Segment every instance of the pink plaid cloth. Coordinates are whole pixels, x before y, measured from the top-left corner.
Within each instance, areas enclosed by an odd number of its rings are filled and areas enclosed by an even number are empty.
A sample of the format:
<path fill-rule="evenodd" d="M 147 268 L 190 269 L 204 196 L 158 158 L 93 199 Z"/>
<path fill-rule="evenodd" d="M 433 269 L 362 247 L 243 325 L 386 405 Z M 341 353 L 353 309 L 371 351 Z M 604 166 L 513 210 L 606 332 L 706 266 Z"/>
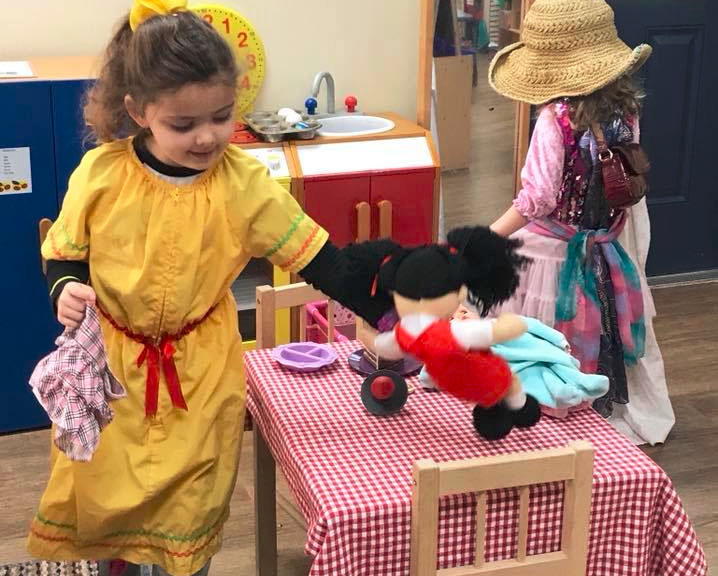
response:
<path fill-rule="evenodd" d="M 706 573 L 705 556 L 673 485 L 663 470 L 591 409 L 573 413 L 562 420 L 544 418 L 531 429 L 517 430 L 498 442 L 479 439 L 472 426 L 471 408 L 450 395 L 423 390 L 415 378 L 409 380 L 416 386 L 401 413 L 381 419 L 366 412 L 359 398 L 363 378 L 348 367 L 347 356 L 361 346 L 356 342 L 334 344 L 339 356 L 335 363 L 314 373 L 300 374 L 283 369 L 272 360 L 270 349 L 257 350 L 244 354 L 248 383 L 248 410 L 264 435 L 309 527 L 305 551 L 314 558 L 310 572 L 311 576 L 397 576 L 409 574 L 411 519 L 412 462 L 421 458 L 445 461 L 565 446 L 570 440 L 588 439 L 595 451 L 587 576 L 700 576 Z M 473 563 L 475 547 L 475 495 L 471 494 L 444 497 L 439 504 L 438 567 L 447 568 Z M 554 483 L 530 487 L 528 555 L 554 551 L 560 548 L 563 495 L 562 484 Z M 517 489 L 491 491 L 487 498 L 485 560 L 494 561 L 516 556 L 518 542 L 516 528 L 520 512 Z"/>
<path fill-rule="evenodd" d="M 97 448 L 101 430 L 109 424 L 114 416 L 108 402 L 125 396 L 125 390 L 109 369 L 97 312 L 93 306 L 87 306 L 84 322 L 76 329 L 65 331 L 56 341 L 57 349 L 40 361 L 29 380 L 34 394 L 55 425 L 54 441 L 56 446 L 72 460 L 89 461 Z"/>

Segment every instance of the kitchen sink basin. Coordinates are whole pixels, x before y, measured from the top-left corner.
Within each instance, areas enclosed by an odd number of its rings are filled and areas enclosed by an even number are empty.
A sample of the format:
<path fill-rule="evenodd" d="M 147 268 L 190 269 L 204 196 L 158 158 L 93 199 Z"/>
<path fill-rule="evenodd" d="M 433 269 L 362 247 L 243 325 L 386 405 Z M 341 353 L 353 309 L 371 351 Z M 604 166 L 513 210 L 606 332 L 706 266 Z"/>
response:
<path fill-rule="evenodd" d="M 343 115 L 323 118 L 319 120 L 322 125 L 318 132 L 319 135 L 327 137 L 338 137 L 355 136 L 385 132 L 391 130 L 396 125 L 392 121 L 381 117 L 358 115 Z"/>

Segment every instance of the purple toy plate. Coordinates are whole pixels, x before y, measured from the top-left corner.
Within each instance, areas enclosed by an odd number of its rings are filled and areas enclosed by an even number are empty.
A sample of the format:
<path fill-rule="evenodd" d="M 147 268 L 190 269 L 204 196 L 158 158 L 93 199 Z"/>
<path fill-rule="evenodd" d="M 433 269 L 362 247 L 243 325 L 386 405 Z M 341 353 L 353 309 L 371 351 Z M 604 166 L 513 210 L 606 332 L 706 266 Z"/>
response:
<path fill-rule="evenodd" d="M 417 373 L 421 369 L 422 365 L 419 361 L 410 357 L 408 357 L 402 360 L 396 362 L 390 361 L 383 361 L 380 368 L 384 369 L 388 369 L 398 373 L 402 376 L 407 377 Z M 349 355 L 348 362 L 351 368 L 363 375 L 370 375 L 378 370 L 371 361 L 367 359 L 364 353 L 364 349 L 360 348 Z"/>
<path fill-rule="evenodd" d="M 308 342 L 302 342 L 300 343 L 292 343 L 280 346 L 272 350 L 272 358 L 283 366 L 289 369 L 300 372 L 309 372 L 317 370 L 334 362 L 337 358 L 337 353 L 331 346 Z"/>

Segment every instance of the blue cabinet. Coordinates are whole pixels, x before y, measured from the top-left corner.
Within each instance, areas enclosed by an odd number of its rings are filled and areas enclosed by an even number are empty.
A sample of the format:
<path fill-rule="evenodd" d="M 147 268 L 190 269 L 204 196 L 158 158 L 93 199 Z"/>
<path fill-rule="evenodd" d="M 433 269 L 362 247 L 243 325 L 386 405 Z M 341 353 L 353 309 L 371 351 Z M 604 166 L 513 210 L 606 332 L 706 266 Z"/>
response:
<path fill-rule="evenodd" d="M 54 339 L 61 329 L 54 319 L 48 300 L 45 280 L 42 273 L 39 252 L 38 223 L 42 217 L 57 217 L 57 194 L 50 82 L 0 83 L 0 148 L 30 147 L 32 190 L 30 194 L 0 194 L 0 241 L 3 257 L 3 281 L 0 285 L 0 299 L 3 309 L 3 328 L 0 332 L 0 361 L 3 367 L 0 388 L 0 432 L 37 427 L 48 424 L 48 418 L 34 397 L 28 384 L 29 377 L 36 363 L 52 349 Z"/>
<path fill-rule="evenodd" d="M 57 203 L 59 208 L 67 190 L 68 181 L 71 174 L 78 165 L 85 151 L 94 145 L 88 140 L 84 124 L 83 113 L 84 94 L 91 80 L 64 80 L 51 82 L 51 90 L 53 121 L 53 130 L 56 170 Z"/>
<path fill-rule="evenodd" d="M 38 222 L 45 217 L 54 219 L 66 191 L 69 175 L 77 165 L 83 153 L 82 97 L 87 81 L 51 81 L 34 80 L 19 82 L 0 82 L 0 148 L 30 148 L 32 190 L 30 194 L 0 193 L 0 244 L 2 248 L 2 281 L 0 285 L 0 302 L 3 308 L 0 336 L 0 362 L 2 369 L 0 380 L 0 433 L 41 427 L 49 424 L 49 420 L 32 393 L 28 383 L 29 377 L 38 361 L 53 349 L 55 339 L 61 332 L 61 326 L 56 321 L 49 301 L 39 253 Z"/>

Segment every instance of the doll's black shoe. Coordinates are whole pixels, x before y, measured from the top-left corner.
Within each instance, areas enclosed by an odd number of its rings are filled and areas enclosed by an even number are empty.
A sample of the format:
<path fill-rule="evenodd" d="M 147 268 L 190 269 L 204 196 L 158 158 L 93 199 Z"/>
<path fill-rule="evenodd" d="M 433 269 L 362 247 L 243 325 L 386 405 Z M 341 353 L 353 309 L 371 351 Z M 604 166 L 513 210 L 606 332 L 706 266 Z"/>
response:
<path fill-rule="evenodd" d="M 489 408 L 486 408 L 476 405 L 473 410 L 473 420 L 474 426 L 479 435 L 489 440 L 498 440 L 508 435 L 512 428 L 514 423 L 510 410 L 501 402 Z"/>
<path fill-rule="evenodd" d="M 538 401 L 532 396 L 526 394 L 526 401 L 523 407 L 518 410 L 510 412 L 512 419 L 514 425 L 521 428 L 527 428 L 532 426 L 540 420 L 541 412 Z"/>

